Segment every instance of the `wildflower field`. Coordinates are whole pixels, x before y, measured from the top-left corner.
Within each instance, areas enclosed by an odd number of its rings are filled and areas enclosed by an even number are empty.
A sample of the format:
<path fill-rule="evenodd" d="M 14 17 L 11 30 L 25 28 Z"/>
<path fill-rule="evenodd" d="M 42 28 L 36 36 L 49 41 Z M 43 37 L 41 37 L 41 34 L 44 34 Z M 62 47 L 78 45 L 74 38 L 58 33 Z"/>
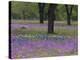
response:
<path fill-rule="evenodd" d="M 55 21 L 54 27 L 55 33 L 49 34 L 47 33 L 48 25 L 47 21 L 44 22 L 44 24 L 40 24 L 38 20 L 33 21 L 31 20 L 32 21 L 26 20 L 12 20 L 11 23 L 11 52 L 12 58 L 28 58 L 43 57 L 47 57 L 58 56 L 62 56 L 77 55 L 78 53 L 78 26 L 77 28 L 78 23 L 75 21 L 72 22 L 72 25 L 68 26 L 66 23 L 66 21 Z"/>

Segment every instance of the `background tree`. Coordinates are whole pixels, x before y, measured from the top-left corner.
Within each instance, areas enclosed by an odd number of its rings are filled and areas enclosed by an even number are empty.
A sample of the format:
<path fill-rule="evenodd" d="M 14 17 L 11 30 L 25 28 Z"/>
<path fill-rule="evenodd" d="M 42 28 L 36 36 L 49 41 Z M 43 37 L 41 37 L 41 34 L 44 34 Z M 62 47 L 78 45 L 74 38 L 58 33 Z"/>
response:
<path fill-rule="evenodd" d="M 39 7 L 38 3 L 31 2 L 33 3 L 29 2 L 25 2 L 13 1 L 11 5 L 11 19 L 16 20 L 35 20 L 40 21 L 39 12 Z M 55 11 L 56 15 L 56 20 L 59 21 L 66 21 L 66 17 L 68 16 L 66 13 L 66 9 L 64 5 L 65 4 L 58 4 L 57 8 L 56 9 L 56 13 Z M 73 8 L 71 16 L 72 21 L 77 21 L 78 19 L 77 20 L 78 14 L 78 9 L 77 5 L 74 5 L 74 9 L 73 7 L 72 10 Z M 51 3 L 46 3 L 46 5 L 44 9 L 44 20 L 46 20 L 47 22 L 48 18 L 48 12 L 49 4 Z M 68 8 L 69 12 L 71 8 L 70 8 L 72 5 Z"/>
<path fill-rule="evenodd" d="M 38 4 L 35 3 L 30 3 L 29 1 L 27 4 L 26 2 L 16 2 L 16 1 L 15 2 L 12 2 L 12 5 L 11 6 L 12 8 L 11 8 L 11 17 L 12 17 L 12 19 L 22 19 L 22 20 L 28 19 L 29 20 L 29 19 L 35 19 L 35 18 L 39 18 L 39 12 L 38 12 Z M 16 16 L 16 15 L 18 15 Z M 17 17 L 17 18 L 16 18 Z"/>
<path fill-rule="evenodd" d="M 71 25 L 71 17 L 73 5 L 65 5 L 67 16 L 67 25 Z"/>
<path fill-rule="evenodd" d="M 45 3 L 38 3 L 39 9 L 39 13 L 40 19 L 40 23 L 44 23 L 43 20 L 44 20 L 44 16 L 45 14 L 44 13 Z"/>
<path fill-rule="evenodd" d="M 50 4 L 49 6 L 48 13 L 48 33 L 54 33 L 54 22 L 55 18 L 56 14 L 55 16 L 56 6 L 58 5 L 54 4 Z"/>

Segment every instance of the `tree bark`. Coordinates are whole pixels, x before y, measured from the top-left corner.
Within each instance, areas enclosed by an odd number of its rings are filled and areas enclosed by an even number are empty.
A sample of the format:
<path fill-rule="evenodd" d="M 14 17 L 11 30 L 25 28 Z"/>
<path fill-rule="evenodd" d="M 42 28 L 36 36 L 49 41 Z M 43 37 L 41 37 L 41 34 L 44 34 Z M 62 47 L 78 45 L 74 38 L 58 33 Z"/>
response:
<path fill-rule="evenodd" d="M 23 17 L 23 20 L 25 20 L 25 11 L 23 9 L 22 13 Z"/>
<path fill-rule="evenodd" d="M 44 21 L 43 23 L 44 17 L 44 13 L 45 3 L 38 3 L 39 9 L 40 20 L 40 24 L 41 22 L 43 25 Z"/>
<path fill-rule="evenodd" d="M 65 5 L 67 16 L 67 25 L 71 25 L 71 17 L 73 5 L 69 8 L 69 6 L 67 5 Z"/>
<path fill-rule="evenodd" d="M 48 33 L 54 33 L 54 26 L 55 14 L 56 6 L 58 5 L 54 4 L 50 4 L 49 6 L 48 13 Z"/>

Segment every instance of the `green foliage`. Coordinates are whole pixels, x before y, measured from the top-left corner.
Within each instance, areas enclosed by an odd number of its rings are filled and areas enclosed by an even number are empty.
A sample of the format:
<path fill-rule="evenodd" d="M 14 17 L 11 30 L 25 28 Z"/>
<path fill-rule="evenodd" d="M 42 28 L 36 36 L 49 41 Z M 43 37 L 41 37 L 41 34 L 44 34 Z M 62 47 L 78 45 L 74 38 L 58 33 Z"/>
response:
<path fill-rule="evenodd" d="M 30 20 L 37 20 L 35 19 L 39 20 L 39 12 L 38 3 L 31 2 L 33 3 L 29 2 L 22 2 L 14 1 L 13 3 L 12 1 L 11 10 L 11 15 L 12 19 L 23 19 L 24 16 L 27 21 L 27 19 Z M 56 20 L 66 20 L 67 18 L 65 6 L 63 4 L 59 4 L 57 5 L 56 14 Z M 77 20 L 78 12 L 78 6 L 76 5 L 74 5 L 72 13 L 72 17 L 71 15 L 72 19 L 73 20 Z M 48 9 L 49 5 L 50 4 L 46 3 L 45 7 L 44 11 L 45 10 L 44 14 L 45 12 L 45 20 L 47 20 L 48 14 L 47 16 L 48 12 Z M 23 13 L 24 11 L 24 15 Z"/>
<path fill-rule="evenodd" d="M 78 6 L 74 6 L 72 13 L 72 19 L 74 20 L 78 20 Z"/>
<path fill-rule="evenodd" d="M 66 12 L 64 5 L 58 5 L 56 11 L 56 20 L 66 20 L 66 15 L 67 17 Z"/>
<path fill-rule="evenodd" d="M 23 2 L 12 2 L 12 7 L 11 5 L 12 9 L 11 7 L 12 14 L 11 12 L 12 16 L 12 18 L 15 19 L 17 14 L 20 18 L 23 18 L 24 14 L 23 16 L 23 11 L 24 11 L 26 18 L 26 19 L 33 18 L 38 18 L 39 13 L 38 15 L 37 12 L 38 14 L 38 7 L 36 3 L 32 3 L 28 2 L 29 3 Z M 15 15 L 15 16 L 14 17 L 14 15 Z"/>

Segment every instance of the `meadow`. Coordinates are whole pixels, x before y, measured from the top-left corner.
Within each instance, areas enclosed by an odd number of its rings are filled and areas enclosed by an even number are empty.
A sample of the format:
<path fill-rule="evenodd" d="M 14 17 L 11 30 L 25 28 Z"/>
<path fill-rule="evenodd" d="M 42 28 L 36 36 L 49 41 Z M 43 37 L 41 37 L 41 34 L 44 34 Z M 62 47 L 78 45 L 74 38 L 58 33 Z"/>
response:
<path fill-rule="evenodd" d="M 47 33 L 48 27 L 48 22 L 46 21 L 44 21 L 44 24 L 40 24 L 39 21 L 40 20 L 11 20 L 11 44 L 12 50 L 11 48 L 12 54 L 12 58 L 28 58 L 43 57 L 47 57 L 51 56 L 49 57 L 56 56 L 65 56 L 72 55 L 76 55 L 78 54 L 77 47 L 78 49 L 77 43 L 78 45 L 78 37 L 77 39 L 78 33 L 78 26 L 77 28 L 78 22 L 74 21 L 72 21 L 70 26 L 67 25 L 66 21 L 55 21 L 54 28 L 55 33 L 49 34 Z"/>

